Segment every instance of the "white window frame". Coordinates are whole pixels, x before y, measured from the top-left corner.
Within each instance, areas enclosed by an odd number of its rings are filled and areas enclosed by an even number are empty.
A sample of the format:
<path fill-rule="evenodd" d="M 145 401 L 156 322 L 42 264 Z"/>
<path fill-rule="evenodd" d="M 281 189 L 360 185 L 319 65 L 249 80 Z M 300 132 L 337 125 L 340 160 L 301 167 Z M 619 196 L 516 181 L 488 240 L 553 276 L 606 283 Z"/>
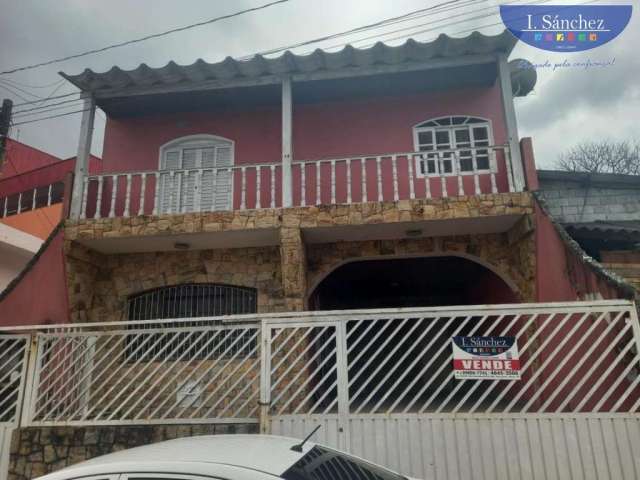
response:
<path fill-rule="evenodd" d="M 179 172 L 187 170 L 193 172 L 202 169 L 202 150 L 206 148 L 215 148 L 214 161 L 217 161 L 217 151 L 218 147 L 230 148 L 230 163 L 228 167 L 214 165 L 214 167 L 206 167 L 207 170 L 214 169 L 232 168 L 235 164 L 235 142 L 231 139 L 220 136 L 209 134 L 194 134 L 173 139 L 159 147 L 158 167 L 158 171 L 165 174 L 172 171 Z M 201 149 L 196 160 L 196 165 L 192 168 L 184 168 L 184 161 L 183 159 L 184 151 L 191 149 Z M 163 164 L 167 154 L 173 152 L 178 153 L 178 158 L 179 168 L 173 169 L 165 168 Z M 233 204 L 234 192 L 234 178 L 233 171 L 231 171 L 230 180 L 229 207 L 231 208 Z M 182 198 L 182 181 L 177 186 L 177 191 L 173 193 L 180 199 Z M 161 190 L 158 197 L 162 206 L 164 196 L 164 192 Z M 178 201 L 178 210 L 182 207 Z M 215 191 L 213 200 L 215 203 Z M 173 214 L 180 213 L 172 211 Z"/>
<path fill-rule="evenodd" d="M 171 169 L 163 168 L 163 162 L 166 154 L 175 151 L 179 153 L 179 162 L 181 167 L 176 170 L 184 170 L 183 166 L 183 153 L 185 149 L 197 148 L 201 149 L 214 147 L 215 148 L 222 144 L 226 147 L 230 147 L 231 166 L 235 165 L 235 141 L 224 137 L 208 134 L 197 134 L 176 138 L 162 145 L 159 150 L 158 170 L 163 171 L 167 171 Z M 195 171 L 201 167 L 195 167 Z M 201 154 L 199 159 L 201 162 Z"/>
<path fill-rule="evenodd" d="M 494 149 L 494 140 L 492 124 L 491 120 L 480 116 L 465 114 L 456 114 L 430 118 L 420 122 L 413 127 L 413 132 L 414 152 L 416 152 L 416 161 L 415 170 L 417 178 L 434 177 L 445 177 L 463 175 L 469 175 L 490 173 L 496 171 L 496 161 Z M 472 159 L 474 166 L 471 170 L 465 171 L 460 170 L 457 165 L 452 160 L 452 165 L 451 172 L 439 172 L 439 165 L 436 172 L 429 173 L 426 164 L 424 166 L 424 174 L 420 165 L 427 160 L 421 156 L 429 152 L 420 150 L 419 134 L 425 132 L 431 132 L 433 137 L 434 147 L 436 144 L 436 131 L 447 131 L 449 135 L 449 142 L 451 146 L 451 150 L 461 150 L 478 148 L 482 147 L 473 147 L 474 140 L 473 135 L 473 127 L 481 126 L 487 128 L 488 142 L 487 148 L 489 156 L 489 169 L 475 169 L 475 155 Z M 472 147 L 457 147 L 455 139 L 455 130 L 465 126 L 469 127 L 469 136 Z M 450 125 L 420 127 L 427 122 L 437 122 L 445 119 L 450 119 Z M 462 117 L 466 119 L 465 122 L 458 124 L 453 124 L 453 117 Z M 472 123 L 467 123 L 469 119 L 480 120 L 482 122 Z M 433 152 L 439 151 L 434 148 Z"/>

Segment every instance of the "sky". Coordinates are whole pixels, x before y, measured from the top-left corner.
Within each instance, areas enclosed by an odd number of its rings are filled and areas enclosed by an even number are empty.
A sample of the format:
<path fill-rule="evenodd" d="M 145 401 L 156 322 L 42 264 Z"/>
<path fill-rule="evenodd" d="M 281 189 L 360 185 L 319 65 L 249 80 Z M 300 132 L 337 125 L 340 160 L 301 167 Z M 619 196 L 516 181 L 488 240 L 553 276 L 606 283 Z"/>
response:
<path fill-rule="evenodd" d="M 143 62 L 152 67 L 161 66 L 172 60 L 180 64 L 189 64 L 199 58 L 214 63 L 228 56 L 240 57 L 350 29 L 437 4 L 444 0 L 290 0 L 286 3 L 209 25 L 101 53 L 9 75 L 0 75 L 0 98 L 12 98 L 16 104 L 46 96 L 71 93 L 76 89 L 66 82 L 60 83 L 59 71 L 75 74 L 87 68 L 103 72 L 116 65 L 124 69 L 134 68 Z M 562 54 L 543 51 L 519 42 L 510 58 L 524 58 L 537 65 L 551 64 L 538 69 L 538 81 L 533 93 L 515 100 L 520 137 L 532 136 L 538 168 L 552 168 L 559 155 L 573 145 L 586 141 L 604 139 L 640 139 L 640 12 L 635 11 L 630 23 L 622 34 L 608 44 L 583 53 Z M 180 0 L 14 0 L 0 0 L 0 71 L 61 57 L 216 17 L 263 4 L 269 0 Z M 399 24 L 293 50 L 302 54 L 316 47 L 324 48 L 349 43 L 361 48 L 375 41 L 362 38 L 374 35 L 389 44 L 400 44 L 409 36 L 421 41 L 431 40 L 441 33 L 464 37 L 474 28 L 486 34 L 498 34 L 503 28 L 497 12 L 498 1 L 476 0 L 473 4 Z M 81 114 L 77 114 L 14 127 L 9 135 L 14 138 L 63 158 L 76 154 Z M 100 156 L 105 122 L 104 112 L 96 116 L 92 152 Z M 608 66 L 587 69 L 552 67 L 565 61 L 613 62 Z M 601 1 L 596 3 L 633 4 L 636 11 L 640 6 L 639 0 L 621 0 L 617 2 Z M 48 113 L 49 115 L 78 109 L 77 105 Z M 13 122 L 35 119 L 39 116 L 24 116 Z M 565 0 L 553 0 L 552 5 L 572 3 Z M 387 33 L 401 28 L 408 29 L 399 33 Z"/>

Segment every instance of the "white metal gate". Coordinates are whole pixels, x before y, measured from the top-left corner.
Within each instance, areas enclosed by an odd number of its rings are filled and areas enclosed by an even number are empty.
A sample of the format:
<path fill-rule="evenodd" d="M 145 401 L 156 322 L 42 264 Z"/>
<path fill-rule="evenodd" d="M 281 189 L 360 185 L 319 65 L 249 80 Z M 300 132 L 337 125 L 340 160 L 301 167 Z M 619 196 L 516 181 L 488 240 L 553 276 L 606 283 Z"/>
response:
<path fill-rule="evenodd" d="M 640 358 L 638 354 L 638 320 L 631 302 L 606 302 L 591 303 L 416 309 L 316 313 L 311 317 L 266 320 L 264 325 L 263 402 L 269 405 L 267 428 L 274 434 L 302 437 L 319 424 L 323 426 L 315 436 L 318 442 L 341 448 L 411 476 L 428 479 L 493 478 L 640 478 Z M 522 379 L 513 381 L 453 379 L 450 340 L 453 335 L 477 335 L 516 336 L 520 351 Z"/>
<path fill-rule="evenodd" d="M 0 340 L 0 480 L 6 480 L 9 463 L 11 436 L 18 423 L 24 388 L 24 384 L 27 361 L 29 336 L 21 335 L 1 335 Z"/>

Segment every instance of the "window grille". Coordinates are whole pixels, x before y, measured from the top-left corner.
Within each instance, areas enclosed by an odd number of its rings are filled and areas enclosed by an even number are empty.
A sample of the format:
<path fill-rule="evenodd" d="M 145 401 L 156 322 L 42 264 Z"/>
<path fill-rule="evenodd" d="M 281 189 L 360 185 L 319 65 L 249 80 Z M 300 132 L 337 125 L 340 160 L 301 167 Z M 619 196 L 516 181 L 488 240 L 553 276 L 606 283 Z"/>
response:
<path fill-rule="evenodd" d="M 489 122 L 485 119 L 465 116 L 454 116 L 430 120 L 417 125 L 414 129 L 414 144 L 416 151 L 427 152 L 419 165 L 419 175 L 449 175 L 459 173 L 479 171 L 489 171 L 491 167 L 490 148 L 493 143 L 492 134 Z"/>
<path fill-rule="evenodd" d="M 251 340 L 252 332 L 248 330 L 231 329 L 220 331 L 216 329 L 199 338 L 198 345 L 183 341 L 188 333 L 179 331 L 171 332 L 174 327 L 219 326 L 224 323 L 197 318 L 241 314 L 257 313 L 257 291 L 252 288 L 215 284 L 185 284 L 160 288 L 131 296 L 127 303 L 127 316 L 129 320 L 178 319 L 193 318 L 193 322 L 170 324 L 163 323 L 163 332 L 145 334 L 144 330 L 155 326 L 136 325 L 128 327 L 143 332 L 132 336 L 127 341 L 126 354 L 127 360 L 131 361 L 190 359 L 217 356 L 232 356 L 239 352 L 239 356 L 245 356 L 254 350 L 256 339 Z M 138 348 L 143 342 L 152 348 Z M 217 334 L 218 340 L 209 342 Z M 199 348 L 208 344 L 205 349 Z"/>

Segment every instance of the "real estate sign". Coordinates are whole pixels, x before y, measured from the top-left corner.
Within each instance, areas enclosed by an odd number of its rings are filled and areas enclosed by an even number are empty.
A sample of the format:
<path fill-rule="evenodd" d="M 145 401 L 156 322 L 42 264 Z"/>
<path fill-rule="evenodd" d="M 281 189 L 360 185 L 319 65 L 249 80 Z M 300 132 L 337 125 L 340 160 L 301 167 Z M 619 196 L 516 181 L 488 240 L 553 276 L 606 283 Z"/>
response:
<path fill-rule="evenodd" d="M 516 337 L 480 336 L 454 336 L 452 340 L 454 375 L 456 379 L 480 379 L 515 380 L 520 378 L 520 365 Z"/>

